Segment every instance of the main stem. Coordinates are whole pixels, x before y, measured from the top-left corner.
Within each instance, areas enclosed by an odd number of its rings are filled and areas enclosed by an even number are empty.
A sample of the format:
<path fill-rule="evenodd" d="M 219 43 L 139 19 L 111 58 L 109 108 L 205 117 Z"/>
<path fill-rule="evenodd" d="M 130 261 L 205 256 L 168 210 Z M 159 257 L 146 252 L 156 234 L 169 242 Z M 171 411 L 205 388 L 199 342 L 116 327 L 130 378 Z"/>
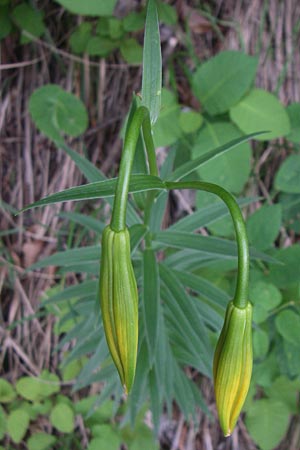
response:
<path fill-rule="evenodd" d="M 126 215 L 128 195 L 130 177 L 138 138 L 141 126 L 143 131 L 143 135 L 147 153 L 150 174 L 157 176 L 158 172 L 156 162 L 155 150 L 151 133 L 151 123 L 148 109 L 142 105 L 135 112 L 126 133 L 119 171 L 119 175 L 117 184 L 115 197 L 112 214 L 111 227 L 116 232 L 126 229 Z"/>
<path fill-rule="evenodd" d="M 236 307 L 243 309 L 247 306 L 248 300 L 249 267 L 249 251 L 248 242 L 245 223 L 240 209 L 236 201 L 232 195 L 220 186 L 210 183 L 197 181 L 185 182 L 178 182 L 165 182 L 167 189 L 196 189 L 213 193 L 223 200 L 230 212 L 234 225 L 236 236 L 238 251 L 238 274 L 235 294 L 233 302 Z"/>

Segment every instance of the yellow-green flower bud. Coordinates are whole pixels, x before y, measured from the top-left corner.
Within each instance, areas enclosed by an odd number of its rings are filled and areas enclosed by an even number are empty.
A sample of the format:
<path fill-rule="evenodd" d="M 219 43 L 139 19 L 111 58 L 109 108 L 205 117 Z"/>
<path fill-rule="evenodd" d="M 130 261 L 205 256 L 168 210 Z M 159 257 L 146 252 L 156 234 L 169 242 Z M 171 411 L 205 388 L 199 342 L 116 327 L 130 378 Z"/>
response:
<path fill-rule="evenodd" d="M 253 360 L 252 351 L 252 306 L 249 301 L 246 307 L 242 309 L 235 306 L 233 302 L 230 302 L 227 308 L 224 325 L 216 347 L 213 366 L 213 370 L 215 393 L 217 408 L 221 427 L 225 436 L 229 436 L 233 430 L 245 400 L 249 388 L 251 377 Z"/>
<path fill-rule="evenodd" d="M 103 231 L 100 279 L 100 299 L 103 323 L 107 342 L 111 355 L 119 373 L 121 381 L 126 393 L 130 392 L 134 379 L 137 353 L 138 335 L 138 295 L 136 282 L 130 256 L 130 237 L 127 229 L 117 232 L 113 231 L 108 225 Z"/>

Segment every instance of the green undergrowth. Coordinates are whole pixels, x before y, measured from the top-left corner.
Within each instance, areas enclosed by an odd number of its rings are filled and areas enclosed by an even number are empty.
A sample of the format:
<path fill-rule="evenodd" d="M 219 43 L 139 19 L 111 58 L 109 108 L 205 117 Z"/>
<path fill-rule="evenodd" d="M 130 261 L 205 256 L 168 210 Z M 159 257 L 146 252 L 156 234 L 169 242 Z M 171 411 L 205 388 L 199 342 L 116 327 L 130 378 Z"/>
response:
<path fill-rule="evenodd" d="M 10 447 L 25 441 L 29 450 L 41 450 L 51 448 L 81 448 L 78 416 L 82 417 L 88 438 L 87 450 L 103 448 L 117 449 L 125 442 L 130 450 L 159 448 L 156 439 L 161 414 L 165 410 L 171 417 L 174 400 L 187 420 L 194 418 L 198 406 L 212 419 L 200 389 L 202 376 L 211 377 L 213 349 L 222 325 L 226 304 L 233 295 L 237 268 L 237 251 L 229 215 L 224 205 L 209 193 L 197 193 L 192 213 L 165 227 L 165 211 L 169 199 L 163 181 L 195 179 L 220 184 L 234 194 L 245 213 L 251 256 L 250 281 L 250 299 L 254 306 L 253 334 L 254 366 L 251 388 L 244 408 L 246 428 L 261 450 L 273 450 L 287 432 L 291 415 L 300 414 L 297 400 L 300 387 L 300 273 L 299 218 L 300 196 L 300 103 L 282 104 L 276 94 L 257 87 L 258 55 L 250 56 L 241 51 L 228 50 L 197 64 L 193 70 L 186 69 L 190 90 L 200 105 L 197 110 L 181 103 L 179 94 L 169 85 L 162 88 L 158 120 L 152 127 L 155 147 L 167 147 L 166 157 L 160 169 L 161 179 L 146 174 L 142 135 L 139 141 L 137 152 L 140 158 L 135 167 L 130 186 L 131 197 L 127 217 L 131 240 L 132 258 L 141 299 L 139 307 L 140 323 L 139 354 L 135 384 L 125 406 L 116 371 L 108 352 L 101 322 L 97 295 L 100 260 L 100 237 L 108 218 L 106 204 L 111 206 L 116 180 L 108 180 L 101 170 L 66 144 L 68 136 L 84 142 L 89 116 L 81 99 L 53 83 L 36 89 L 29 100 L 29 111 L 36 127 L 71 158 L 87 180 L 87 184 L 50 196 L 34 205 L 39 206 L 69 200 L 84 201 L 92 213 L 88 216 L 81 212 L 81 203 L 74 203 L 74 211 L 60 214 L 64 224 L 60 237 L 63 244 L 54 254 L 37 262 L 31 271 L 55 265 L 60 283 L 43 294 L 38 313 L 56 316 L 54 331 L 59 337 L 58 351 L 75 341 L 63 358 L 57 375 L 43 371 L 39 378 L 21 377 L 14 387 L 4 379 L 0 380 L 0 439 L 7 437 Z M 145 8 L 119 19 L 113 13 L 116 2 L 77 1 L 59 0 L 71 25 L 66 46 L 73 54 L 105 57 L 119 51 L 123 59 L 130 64 L 141 64 L 143 56 L 139 33 L 144 27 L 146 13 Z M 0 39 L 17 32 L 22 46 L 35 39 L 47 36 L 45 17 L 30 1 L 17 4 L 1 0 L 0 5 Z M 154 252 L 161 256 L 157 259 L 145 261 L 143 240 L 147 231 L 142 223 L 146 190 L 159 191 L 149 224 Z M 274 149 L 259 176 L 264 177 L 273 167 L 271 186 L 267 194 L 256 189 L 254 195 L 249 195 L 258 180 L 254 168 L 266 148 L 271 145 Z M 178 19 L 174 7 L 158 1 L 159 20 L 168 27 L 176 26 Z M 80 400 L 73 400 L 95 382 L 104 383 L 99 395 Z M 29 432 L 42 417 L 50 424 L 52 433 L 39 429 Z M 152 413 L 153 433 L 142 421 L 148 408 Z M 77 274 L 78 284 L 66 285 L 67 276 L 71 271 Z M 73 392 L 66 395 L 62 385 L 65 381 L 70 383 Z M 74 26 L 74 14 L 83 14 L 83 19 L 79 25 Z M 186 370 L 190 366 L 198 373 L 193 381 Z M 150 321 L 144 303 L 152 301 Z M 249 134 L 264 132 L 255 136 L 254 146 L 249 143 Z M 282 150 L 287 154 L 283 161 L 277 156 Z M 147 273 L 152 273 L 152 283 L 147 282 Z M 153 56 L 150 51 L 146 67 Z M 285 245 L 287 236 L 291 245 Z"/>

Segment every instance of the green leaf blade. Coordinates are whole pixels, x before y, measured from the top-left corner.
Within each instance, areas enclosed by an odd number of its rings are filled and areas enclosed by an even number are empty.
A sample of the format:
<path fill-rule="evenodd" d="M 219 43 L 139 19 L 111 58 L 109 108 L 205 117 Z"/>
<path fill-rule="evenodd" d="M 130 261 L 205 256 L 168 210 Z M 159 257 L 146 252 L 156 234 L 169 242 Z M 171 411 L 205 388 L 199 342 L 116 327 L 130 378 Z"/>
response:
<path fill-rule="evenodd" d="M 160 301 L 159 288 L 159 276 L 155 253 L 152 249 L 146 249 L 143 253 L 143 304 L 142 302 L 143 308 L 144 320 L 146 331 L 146 337 L 151 365 L 153 363 L 156 351 L 158 340 L 159 310 Z"/>
<path fill-rule="evenodd" d="M 282 191 L 288 193 L 300 194 L 300 154 L 292 154 L 286 159 L 280 167 L 276 175 L 275 180 L 275 186 L 277 190 Z"/>
<path fill-rule="evenodd" d="M 148 5 L 145 30 L 143 58 L 143 68 L 142 91 L 142 104 L 149 109 L 151 121 L 153 125 L 156 121 L 159 114 L 161 102 L 162 80 L 162 70 L 161 55 L 160 40 L 159 25 L 156 5 L 154 0 L 149 0 Z"/>
<path fill-rule="evenodd" d="M 51 424 L 59 431 L 63 432 L 64 433 L 71 433 L 74 429 L 75 426 L 74 421 L 74 413 L 72 409 L 67 404 L 63 403 L 57 403 L 59 404 L 55 405 L 51 412 L 50 417 Z"/>
<path fill-rule="evenodd" d="M 39 88 L 31 95 L 29 103 L 29 110 L 33 120 L 41 132 L 51 139 L 58 142 L 63 142 L 62 137 L 62 133 L 75 137 L 79 136 L 86 130 L 88 123 L 88 118 L 86 109 L 81 100 L 74 95 L 64 90 L 57 85 L 53 84 L 49 84 Z"/>
<path fill-rule="evenodd" d="M 252 406 L 247 411 L 246 422 L 247 428 L 251 436 L 262 450 L 272 450 L 277 446 L 285 434 L 288 428 L 290 412 L 285 404 L 281 401 L 270 399 L 261 399 L 254 402 Z"/>
<path fill-rule="evenodd" d="M 21 212 L 37 207 L 67 201 L 77 201 L 110 197 L 114 196 L 117 182 L 117 178 L 96 182 L 71 188 L 65 190 L 51 195 L 27 206 L 20 211 Z M 151 190 L 161 190 L 165 189 L 164 183 L 157 177 L 149 175 L 134 174 L 131 177 L 129 188 L 129 192 L 141 192 Z"/>
<path fill-rule="evenodd" d="M 167 179 L 167 181 L 177 181 L 188 175 L 198 169 L 198 168 L 219 155 L 223 154 L 229 150 L 253 138 L 265 133 L 265 131 L 261 131 L 253 133 L 240 137 L 231 141 L 212 150 L 211 150 L 195 159 L 184 164 L 176 169 Z"/>
<path fill-rule="evenodd" d="M 209 161 L 198 169 L 197 172 L 202 180 L 220 185 L 224 188 L 232 192 L 237 193 L 241 192 L 249 176 L 251 168 L 251 160 L 252 154 L 250 146 L 248 142 L 243 143 L 229 150 L 212 161 Z M 199 132 L 194 146 L 192 150 L 193 159 L 197 159 L 199 156 L 204 155 L 215 147 L 224 145 L 228 142 L 240 137 L 242 137 L 242 133 L 233 124 L 224 121 L 210 122 L 206 121 L 205 125 Z"/>
<path fill-rule="evenodd" d="M 258 61 L 256 57 L 250 56 L 238 51 L 224 51 L 203 64 L 198 68 L 193 77 L 193 88 L 196 95 L 205 108 L 211 115 L 215 115 L 223 113 L 240 100 L 247 91 L 252 83 L 256 72 Z"/>
<path fill-rule="evenodd" d="M 19 444 L 22 440 L 25 435 L 29 425 L 30 418 L 27 412 L 20 408 L 15 410 L 10 413 L 7 419 L 7 431 L 14 443 Z"/>
<path fill-rule="evenodd" d="M 250 133 L 254 131 L 266 130 L 270 131 L 261 136 L 257 136 L 256 139 L 264 141 L 284 136 L 290 133 L 290 121 L 287 112 L 277 98 L 270 93 L 261 89 L 254 89 L 236 105 L 230 109 L 230 117 L 235 124 L 245 133 Z"/>
<path fill-rule="evenodd" d="M 113 14 L 114 8 L 117 0 L 107 0 L 103 1 L 95 0 L 84 0 L 86 1 L 78 0 L 55 0 L 60 4 L 72 13 L 76 14 L 92 16 L 112 16 Z"/>

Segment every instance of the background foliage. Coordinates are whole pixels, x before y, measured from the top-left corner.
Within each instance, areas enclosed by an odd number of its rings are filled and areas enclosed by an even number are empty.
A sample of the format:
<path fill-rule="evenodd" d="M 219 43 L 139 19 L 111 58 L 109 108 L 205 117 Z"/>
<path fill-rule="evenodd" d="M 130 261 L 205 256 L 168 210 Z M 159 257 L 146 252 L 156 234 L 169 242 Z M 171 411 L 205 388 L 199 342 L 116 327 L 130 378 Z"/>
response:
<path fill-rule="evenodd" d="M 233 230 L 225 208 L 209 194 L 174 194 L 168 204 L 166 192 L 160 194 L 150 223 L 155 247 L 161 258 L 155 259 L 152 252 L 142 252 L 140 244 L 145 232 L 140 219 L 141 193 L 134 195 L 128 214 L 135 268 L 140 288 L 142 326 L 137 381 L 128 404 L 118 402 L 122 393 L 115 370 L 109 359 L 95 298 L 99 270 L 100 234 L 110 215 L 111 198 L 34 210 L 16 218 L 12 213 L 35 200 L 74 185 L 101 182 L 116 174 L 120 150 L 119 134 L 130 103 L 132 92 L 140 90 L 145 4 L 126 6 L 125 2 L 68 1 L 36 3 L 0 1 L 1 59 L 5 70 L 1 85 L 1 137 L 6 158 L 2 160 L 1 281 L 3 296 L 1 338 L 3 348 L 0 393 L 0 435 L 4 448 L 46 449 L 51 448 L 119 448 L 122 443 L 131 449 L 160 447 L 144 419 L 159 434 L 161 447 L 176 448 L 176 439 L 187 437 L 184 446 L 223 445 L 216 425 L 210 381 L 212 352 L 222 322 L 225 306 L 234 289 L 236 263 Z M 196 2 L 157 2 L 161 26 L 164 74 L 160 114 L 153 131 L 163 178 L 168 179 L 174 171 L 182 176 L 220 183 L 237 196 L 244 209 L 252 252 L 250 298 L 254 305 L 254 376 L 245 409 L 245 427 L 241 421 L 235 438 L 240 448 L 274 449 L 287 434 L 281 448 L 299 448 L 299 300 L 300 108 L 297 78 L 299 59 L 295 49 L 299 40 L 299 5 L 294 1 L 260 4 L 254 12 L 261 25 L 258 30 L 252 22 L 248 23 L 248 34 L 233 21 L 246 22 L 244 14 L 232 7 L 231 16 L 226 15 L 226 1 L 219 7 L 212 1 L 199 8 Z M 269 130 L 252 144 L 244 142 L 198 168 L 193 160 L 201 161 L 210 150 L 258 130 Z M 96 198 L 100 185 L 94 192 L 80 191 L 81 198 Z M 105 195 L 111 195 L 114 181 L 104 183 Z M 136 173 L 143 171 L 142 159 L 135 168 Z M 134 180 L 133 190 L 138 190 L 138 178 Z M 158 319 L 147 321 L 151 313 Z"/>

